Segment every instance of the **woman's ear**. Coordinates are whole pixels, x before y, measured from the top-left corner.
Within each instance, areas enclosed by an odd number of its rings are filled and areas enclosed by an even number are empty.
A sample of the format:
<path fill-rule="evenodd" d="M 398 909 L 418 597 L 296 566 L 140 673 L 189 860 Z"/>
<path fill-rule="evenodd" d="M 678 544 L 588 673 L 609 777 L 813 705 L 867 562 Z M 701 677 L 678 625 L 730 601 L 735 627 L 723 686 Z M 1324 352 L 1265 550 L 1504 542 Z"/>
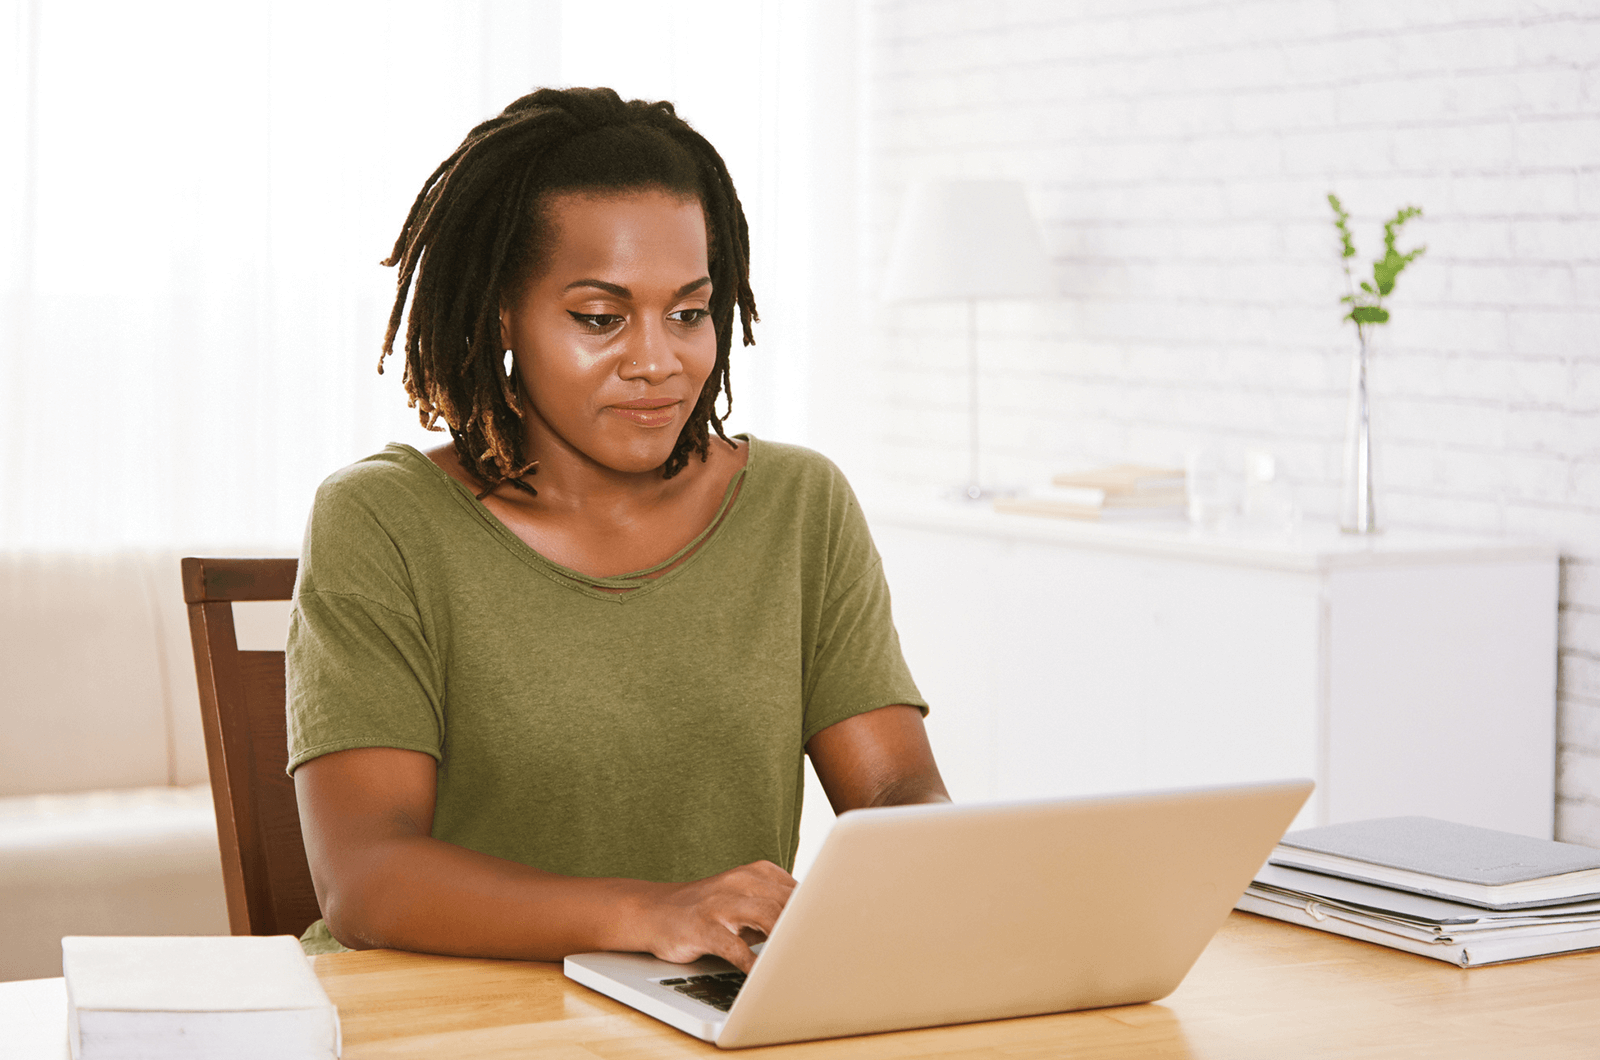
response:
<path fill-rule="evenodd" d="M 511 312 L 509 307 L 502 305 L 499 309 L 499 343 L 502 350 L 510 349 L 511 319 Z"/>

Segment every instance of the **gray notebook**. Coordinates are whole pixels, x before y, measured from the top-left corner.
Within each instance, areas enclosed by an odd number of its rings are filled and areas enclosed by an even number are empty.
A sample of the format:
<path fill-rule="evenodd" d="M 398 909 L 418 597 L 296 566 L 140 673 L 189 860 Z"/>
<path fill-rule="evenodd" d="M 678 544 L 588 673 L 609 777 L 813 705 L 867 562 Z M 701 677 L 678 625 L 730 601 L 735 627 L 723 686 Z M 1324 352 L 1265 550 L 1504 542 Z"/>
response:
<path fill-rule="evenodd" d="M 1600 850 L 1424 817 L 1394 817 L 1331 825 L 1288 833 L 1273 852 L 1270 862 L 1495 909 L 1509 909 L 1556 904 L 1600 897 Z"/>

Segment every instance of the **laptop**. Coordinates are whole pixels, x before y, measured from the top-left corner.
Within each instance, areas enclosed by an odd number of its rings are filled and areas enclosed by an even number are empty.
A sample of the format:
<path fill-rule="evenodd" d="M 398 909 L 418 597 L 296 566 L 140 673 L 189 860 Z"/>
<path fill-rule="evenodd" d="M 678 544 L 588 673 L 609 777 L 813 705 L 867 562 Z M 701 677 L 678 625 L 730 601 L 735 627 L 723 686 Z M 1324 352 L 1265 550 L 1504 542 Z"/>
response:
<path fill-rule="evenodd" d="M 566 976 L 703 1040 L 728 1049 L 1153 1001 L 1174 991 L 1298 812 L 1314 785 L 1297 780 L 1243 786 L 998 804 L 940 804 L 856 810 L 838 817 L 810 869 L 791 897 L 747 978 L 718 957 L 681 965 L 634 953 L 589 953 L 565 958 Z"/>

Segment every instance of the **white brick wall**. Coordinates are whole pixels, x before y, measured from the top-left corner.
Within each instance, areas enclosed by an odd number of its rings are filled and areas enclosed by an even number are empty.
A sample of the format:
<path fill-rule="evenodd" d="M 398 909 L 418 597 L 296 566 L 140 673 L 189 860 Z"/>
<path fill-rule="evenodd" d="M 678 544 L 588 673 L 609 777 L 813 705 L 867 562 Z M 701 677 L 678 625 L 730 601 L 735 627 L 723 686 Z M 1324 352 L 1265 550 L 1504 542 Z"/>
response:
<path fill-rule="evenodd" d="M 1372 369 L 1379 454 L 1379 515 L 1384 524 L 1535 535 L 1563 547 L 1558 836 L 1600 846 L 1600 227 L 1600 6 L 1590 0 L 1411 0 L 1031 0 L 864 0 L 863 270 L 876 277 L 904 185 L 919 175 L 1027 180 L 1057 266 L 1061 298 L 1049 303 L 981 306 L 988 471 L 997 479 L 1027 482 L 1059 469 L 1127 459 L 1173 460 L 1200 443 L 1236 457 L 1248 446 L 1274 450 L 1308 518 L 1334 515 L 1352 331 L 1338 322 L 1342 281 L 1325 193 L 1336 190 L 1354 215 L 1362 262 L 1378 252 L 1380 219 L 1407 202 L 1425 207 L 1401 244 L 1428 243 L 1428 254 L 1401 278 Z M 875 477 L 905 484 L 944 484 L 964 473 L 964 332 L 959 308 L 874 309 L 869 377 Z"/>

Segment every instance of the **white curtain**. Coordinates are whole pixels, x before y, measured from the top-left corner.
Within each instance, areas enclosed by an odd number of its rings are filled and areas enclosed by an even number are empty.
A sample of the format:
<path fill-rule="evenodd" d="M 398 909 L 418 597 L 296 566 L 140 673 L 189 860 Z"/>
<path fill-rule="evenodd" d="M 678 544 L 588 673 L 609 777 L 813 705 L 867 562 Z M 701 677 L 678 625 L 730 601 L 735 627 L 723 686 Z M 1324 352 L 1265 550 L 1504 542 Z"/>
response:
<path fill-rule="evenodd" d="M 688 17 L 661 5 L 619 0 L 601 6 L 567 0 L 441 2 L 93 2 L 89 0 L 4 0 L 9 61 L 0 102 L 0 292 L 0 313 L 0 548 L 97 550 L 134 547 L 296 548 L 314 486 L 331 471 L 395 439 L 426 447 L 448 439 L 422 431 L 405 405 L 396 362 L 381 379 L 374 371 L 395 280 L 380 265 L 421 182 L 473 124 L 537 84 L 610 83 L 624 94 L 668 98 L 725 153 L 752 220 L 761 345 L 736 360 L 734 428 L 803 440 L 808 323 L 791 308 L 804 302 L 812 205 L 805 183 L 807 33 L 784 30 L 809 4 L 715 0 Z"/>

